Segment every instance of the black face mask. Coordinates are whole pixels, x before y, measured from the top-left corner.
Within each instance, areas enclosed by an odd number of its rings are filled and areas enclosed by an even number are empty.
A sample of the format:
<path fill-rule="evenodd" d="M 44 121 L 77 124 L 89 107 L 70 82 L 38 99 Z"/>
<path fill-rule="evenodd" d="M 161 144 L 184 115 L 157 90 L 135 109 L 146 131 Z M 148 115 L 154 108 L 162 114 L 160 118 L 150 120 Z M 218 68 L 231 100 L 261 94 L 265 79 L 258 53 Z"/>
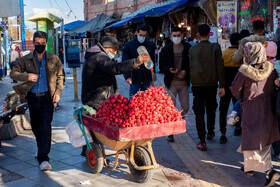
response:
<path fill-rule="evenodd" d="M 45 50 L 46 45 L 35 45 L 35 51 L 39 54 L 43 53 Z"/>

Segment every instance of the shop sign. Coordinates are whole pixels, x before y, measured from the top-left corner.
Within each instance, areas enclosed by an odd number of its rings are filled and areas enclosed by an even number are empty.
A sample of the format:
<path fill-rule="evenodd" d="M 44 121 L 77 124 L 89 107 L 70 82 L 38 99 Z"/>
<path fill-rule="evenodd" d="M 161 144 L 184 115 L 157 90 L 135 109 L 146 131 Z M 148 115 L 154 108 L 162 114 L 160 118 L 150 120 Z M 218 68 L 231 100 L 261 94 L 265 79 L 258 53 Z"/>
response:
<path fill-rule="evenodd" d="M 218 34 L 218 41 L 223 49 L 227 48 L 230 44 L 229 43 L 229 38 L 231 33 L 236 32 L 237 22 L 237 1 L 217 1 L 217 14 Z"/>
<path fill-rule="evenodd" d="M 218 39 L 217 34 L 217 27 L 211 27 L 210 34 L 209 42 L 210 41 L 212 43 L 217 43 Z"/>

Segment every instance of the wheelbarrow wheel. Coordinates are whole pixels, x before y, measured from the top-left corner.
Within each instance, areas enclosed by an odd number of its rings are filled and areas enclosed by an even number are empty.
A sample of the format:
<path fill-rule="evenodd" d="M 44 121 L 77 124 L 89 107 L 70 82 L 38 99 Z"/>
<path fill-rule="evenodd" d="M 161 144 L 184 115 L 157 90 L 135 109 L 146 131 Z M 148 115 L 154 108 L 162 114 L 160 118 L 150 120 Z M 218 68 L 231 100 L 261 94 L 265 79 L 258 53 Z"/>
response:
<path fill-rule="evenodd" d="M 151 158 L 149 152 L 145 148 L 138 146 L 136 146 L 134 152 L 134 160 L 136 165 L 139 166 L 148 166 L 152 164 Z M 142 183 L 144 183 L 151 179 L 153 172 L 151 169 L 147 170 L 137 170 L 129 161 L 128 165 L 131 173 L 135 182 Z"/>
<path fill-rule="evenodd" d="M 101 151 L 100 147 L 95 143 L 91 143 L 92 149 L 87 149 L 86 153 L 86 157 L 88 168 L 89 166 L 90 171 L 96 174 L 100 173 L 103 168 L 104 160 L 104 158 Z"/>

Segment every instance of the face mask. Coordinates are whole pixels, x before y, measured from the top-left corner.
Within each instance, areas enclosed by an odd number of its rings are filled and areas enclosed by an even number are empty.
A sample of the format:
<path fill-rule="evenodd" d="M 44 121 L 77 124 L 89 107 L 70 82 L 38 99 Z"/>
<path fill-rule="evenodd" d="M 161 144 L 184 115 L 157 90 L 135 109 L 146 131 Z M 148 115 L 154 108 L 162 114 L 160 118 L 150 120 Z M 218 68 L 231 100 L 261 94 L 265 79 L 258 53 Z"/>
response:
<path fill-rule="evenodd" d="M 145 41 L 145 37 L 141 37 L 137 35 L 137 40 L 138 38 L 139 43 L 143 43 Z"/>
<path fill-rule="evenodd" d="M 45 50 L 46 45 L 35 45 L 35 50 L 38 54 L 42 54 Z"/>
<path fill-rule="evenodd" d="M 175 44 L 179 44 L 181 42 L 181 38 L 179 37 L 173 37 L 173 39 L 172 39 L 174 43 Z"/>
<path fill-rule="evenodd" d="M 108 55 L 111 60 L 114 59 L 115 55 L 116 54 L 114 54 L 110 52 L 109 51 Z"/>

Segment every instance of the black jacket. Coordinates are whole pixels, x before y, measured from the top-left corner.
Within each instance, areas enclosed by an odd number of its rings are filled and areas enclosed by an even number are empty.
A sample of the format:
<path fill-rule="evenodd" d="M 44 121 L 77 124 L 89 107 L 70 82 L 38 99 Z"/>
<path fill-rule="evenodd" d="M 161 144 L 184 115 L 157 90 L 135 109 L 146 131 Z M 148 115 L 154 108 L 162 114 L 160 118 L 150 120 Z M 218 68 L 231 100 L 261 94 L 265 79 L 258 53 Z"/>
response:
<path fill-rule="evenodd" d="M 164 47 L 161 51 L 159 61 L 159 70 L 165 74 L 164 81 L 165 84 L 168 89 L 170 88 L 171 83 L 173 79 L 174 74 L 170 72 L 170 68 L 174 68 L 174 59 L 173 42 Z M 189 87 L 190 81 L 190 76 L 189 57 L 189 50 L 191 46 L 191 45 L 183 41 L 182 40 L 183 47 L 184 45 L 182 60 L 182 66 L 181 70 L 185 70 L 186 72 L 186 74 L 185 79 Z"/>
<path fill-rule="evenodd" d="M 149 53 L 151 59 L 154 63 L 154 57 L 155 49 L 153 43 L 149 41 L 145 40 L 145 42 L 141 44 L 142 43 L 139 43 L 136 36 L 135 35 L 134 39 L 126 43 L 123 49 L 122 59 L 122 63 L 123 62 L 127 60 L 137 58 L 139 54 L 137 53 L 137 49 L 138 47 L 144 45 L 147 50 Z M 152 78 L 151 71 L 144 66 L 144 64 L 142 64 L 138 70 L 134 70 L 133 72 L 125 73 L 124 76 L 125 79 L 131 78 L 133 83 L 139 84 L 143 83 L 142 84 L 150 83 L 152 80 Z"/>
<path fill-rule="evenodd" d="M 101 45 L 99 44 L 87 49 L 86 51 L 85 58 L 86 60 L 83 67 L 82 76 L 82 102 L 84 105 L 88 105 L 96 109 L 98 108 L 98 105 L 106 101 L 108 97 L 117 93 L 117 85 L 115 75 L 124 73 L 132 71 L 140 68 L 135 64 L 136 62 L 134 58 L 123 63 L 116 63 L 111 60 Z"/>

